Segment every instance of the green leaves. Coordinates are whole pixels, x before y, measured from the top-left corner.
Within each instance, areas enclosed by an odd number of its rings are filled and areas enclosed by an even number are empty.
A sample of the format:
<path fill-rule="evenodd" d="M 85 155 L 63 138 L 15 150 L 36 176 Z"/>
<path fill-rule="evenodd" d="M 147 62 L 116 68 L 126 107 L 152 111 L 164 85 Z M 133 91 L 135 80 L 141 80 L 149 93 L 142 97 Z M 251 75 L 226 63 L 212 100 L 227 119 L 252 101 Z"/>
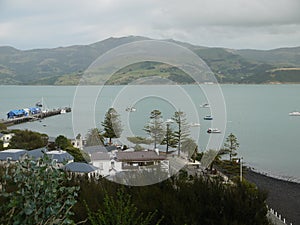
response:
<path fill-rule="evenodd" d="M 112 138 L 119 138 L 122 132 L 122 127 L 121 122 L 119 118 L 120 116 L 116 111 L 114 108 L 110 108 L 105 115 L 105 119 L 104 120 L 101 124 L 104 128 L 104 131 L 103 136 L 110 139 L 110 144 Z"/>
<path fill-rule="evenodd" d="M 68 187 L 64 185 L 67 179 L 67 174 L 53 167 L 50 159 L 46 155 L 37 161 L 27 158 L 13 165 L 8 166 L 5 173 L 1 178 L 1 183 L 3 187 L 0 197 L 4 199 L 7 204 L 1 204 L 1 214 L 3 215 L 0 219 L 0 224 L 58 224 L 67 224 L 72 213 L 69 211 L 76 202 L 78 187 Z"/>
<path fill-rule="evenodd" d="M 149 124 L 146 124 L 143 130 L 151 137 L 154 143 L 154 147 L 155 149 L 158 143 L 159 145 L 162 141 L 164 137 L 165 132 L 164 129 L 164 124 L 161 113 L 159 110 L 153 110 L 150 114 L 150 119 L 148 123 Z"/>

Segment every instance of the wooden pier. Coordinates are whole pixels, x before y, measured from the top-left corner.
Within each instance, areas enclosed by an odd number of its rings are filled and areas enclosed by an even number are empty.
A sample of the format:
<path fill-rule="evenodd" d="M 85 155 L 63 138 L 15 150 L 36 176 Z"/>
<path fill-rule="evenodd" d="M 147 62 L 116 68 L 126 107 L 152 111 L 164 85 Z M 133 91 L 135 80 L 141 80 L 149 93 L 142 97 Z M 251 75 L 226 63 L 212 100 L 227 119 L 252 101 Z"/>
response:
<path fill-rule="evenodd" d="M 1 123 L 7 126 L 11 126 L 22 123 L 34 121 L 53 116 L 61 114 L 62 110 L 63 110 L 67 113 L 71 112 L 71 108 L 70 107 L 67 107 L 63 108 L 50 110 L 46 112 L 42 112 L 37 114 L 25 116 L 15 118 L 11 119 L 0 120 L 0 124 Z"/>

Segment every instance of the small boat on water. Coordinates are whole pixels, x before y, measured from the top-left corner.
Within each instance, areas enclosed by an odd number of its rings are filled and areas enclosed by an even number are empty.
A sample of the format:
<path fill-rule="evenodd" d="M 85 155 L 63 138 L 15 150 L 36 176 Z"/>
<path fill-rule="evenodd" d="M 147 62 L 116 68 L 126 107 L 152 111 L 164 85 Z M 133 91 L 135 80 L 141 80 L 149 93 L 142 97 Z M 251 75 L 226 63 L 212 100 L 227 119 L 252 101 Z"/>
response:
<path fill-rule="evenodd" d="M 207 120 L 213 120 L 213 117 L 209 115 L 206 116 L 202 119 Z"/>
<path fill-rule="evenodd" d="M 207 131 L 207 133 L 221 133 L 221 130 L 220 130 L 216 128 L 209 128 Z"/>
<path fill-rule="evenodd" d="M 290 111 L 289 116 L 300 116 L 300 112 L 298 111 L 293 111 L 295 112 L 291 112 Z"/>
<path fill-rule="evenodd" d="M 200 125 L 200 123 L 190 123 L 190 127 L 199 127 Z"/>
<path fill-rule="evenodd" d="M 199 106 L 202 108 L 209 108 L 211 106 L 207 103 L 205 103 Z"/>
<path fill-rule="evenodd" d="M 136 108 L 132 107 L 127 107 L 125 110 L 125 111 L 130 112 L 135 112 L 136 110 Z"/>

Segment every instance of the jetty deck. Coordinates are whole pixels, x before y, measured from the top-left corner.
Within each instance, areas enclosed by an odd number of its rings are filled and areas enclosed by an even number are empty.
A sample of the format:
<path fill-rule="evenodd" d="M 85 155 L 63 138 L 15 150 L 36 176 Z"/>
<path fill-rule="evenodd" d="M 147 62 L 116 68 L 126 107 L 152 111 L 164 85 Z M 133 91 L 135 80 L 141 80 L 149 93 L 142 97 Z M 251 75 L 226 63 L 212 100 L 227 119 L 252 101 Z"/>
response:
<path fill-rule="evenodd" d="M 65 110 L 66 113 L 71 112 L 71 108 L 69 107 L 64 107 L 66 108 L 62 108 L 50 110 L 46 112 L 43 112 L 32 115 L 25 116 L 13 118 L 11 119 L 6 119 L 0 120 L 0 123 L 4 124 L 7 126 L 11 126 L 17 124 L 28 122 L 30 122 L 53 116 L 61 114 L 62 110 Z"/>

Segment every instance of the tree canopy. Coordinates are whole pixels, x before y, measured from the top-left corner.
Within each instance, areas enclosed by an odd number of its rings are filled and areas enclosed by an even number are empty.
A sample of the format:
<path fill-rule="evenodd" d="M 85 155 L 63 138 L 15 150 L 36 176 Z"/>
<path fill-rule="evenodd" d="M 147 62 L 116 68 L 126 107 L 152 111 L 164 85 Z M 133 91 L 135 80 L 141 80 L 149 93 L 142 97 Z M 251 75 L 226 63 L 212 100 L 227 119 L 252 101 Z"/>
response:
<path fill-rule="evenodd" d="M 239 147 L 239 144 L 237 139 L 235 135 L 231 133 L 230 134 L 226 139 L 226 142 L 224 144 L 224 151 L 229 154 L 230 158 L 230 162 L 232 159 L 232 157 L 237 155 L 237 152 L 236 152 Z"/>
<path fill-rule="evenodd" d="M 100 145 L 104 145 L 104 140 L 103 136 L 102 136 L 97 128 L 93 128 L 89 130 L 86 136 L 86 146 L 93 146 Z"/>
<path fill-rule="evenodd" d="M 105 115 L 104 121 L 100 124 L 104 127 L 104 131 L 103 136 L 107 138 L 109 138 L 109 144 L 111 144 L 112 140 L 112 138 L 119 138 L 122 132 L 122 127 L 120 119 L 120 116 L 114 108 L 109 108 L 109 109 Z"/>
<path fill-rule="evenodd" d="M 180 111 L 176 111 L 174 114 L 174 117 L 173 115 L 172 120 L 176 123 L 177 127 L 174 132 L 174 136 L 177 143 L 178 150 L 178 154 L 179 156 L 182 148 L 182 143 L 189 137 L 190 133 L 190 127 L 187 122 L 186 115 L 184 112 Z"/>
<path fill-rule="evenodd" d="M 76 202 L 77 193 L 79 189 L 77 185 L 66 187 L 65 182 L 67 179 L 66 173 L 54 167 L 51 159 L 45 156 L 38 160 L 33 160 L 29 158 L 24 159 L 13 165 L 7 166 L 5 172 L 1 178 L 1 186 L 0 201 L 1 213 L 0 224 L 14 224 L 18 225 L 25 224 L 41 224 L 45 225 L 58 224 L 72 224 L 71 216 L 73 212 L 69 211 Z"/>
<path fill-rule="evenodd" d="M 48 141 L 48 136 L 45 134 L 40 134 L 40 133 L 28 130 L 14 130 L 12 131 L 15 135 L 11 138 L 9 145 L 9 148 L 22 149 L 31 150 L 44 147 L 47 145 Z"/>
<path fill-rule="evenodd" d="M 162 114 L 159 110 L 155 109 L 156 110 L 151 111 L 150 115 L 149 119 L 150 118 L 149 122 L 145 125 L 144 130 L 153 140 L 154 146 L 154 150 L 157 146 L 158 143 L 159 145 L 162 141 L 164 137 L 165 132 L 164 129 L 164 123 L 162 118 Z"/>

